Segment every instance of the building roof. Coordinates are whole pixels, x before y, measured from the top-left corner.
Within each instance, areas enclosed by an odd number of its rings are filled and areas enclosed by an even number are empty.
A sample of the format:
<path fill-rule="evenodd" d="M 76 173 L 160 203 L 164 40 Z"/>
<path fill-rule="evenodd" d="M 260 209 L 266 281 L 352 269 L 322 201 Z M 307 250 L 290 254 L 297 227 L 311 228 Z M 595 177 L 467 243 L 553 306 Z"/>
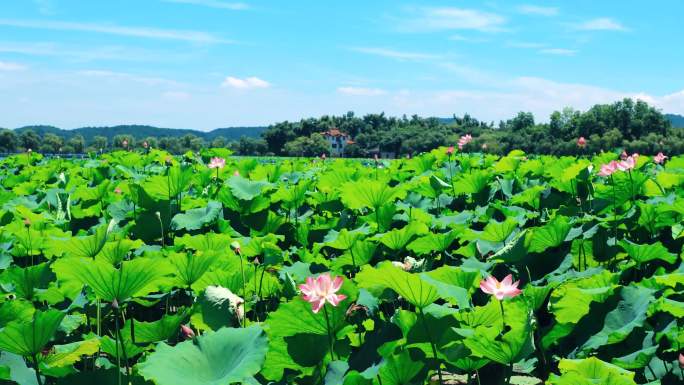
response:
<path fill-rule="evenodd" d="M 344 133 L 339 130 L 335 128 L 333 128 L 323 133 L 324 136 L 339 137 L 349 137 L 349 135 L 345 133 Z"/>

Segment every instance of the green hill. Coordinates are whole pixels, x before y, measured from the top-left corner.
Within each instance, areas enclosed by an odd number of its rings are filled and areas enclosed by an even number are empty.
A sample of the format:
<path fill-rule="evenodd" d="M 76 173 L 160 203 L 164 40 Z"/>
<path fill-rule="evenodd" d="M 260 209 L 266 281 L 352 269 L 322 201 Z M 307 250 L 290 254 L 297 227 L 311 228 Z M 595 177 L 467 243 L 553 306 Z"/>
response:
<path fill-rule="evenodd" d="M 665 116 L 671 123 L 673 127 L 680 128 L 684 128 L 684 116 L 675 114 L 665 114 Z"/>
<path fill-rule="evenodd" d="M 44 125 L 36 125 L 32 126 L 26 126 L 15 129 L 18 134 L 28 130 L 31 130 L 42 136 L 47 133 L 52 133 L 67 139 L 80 134 L 89 142 L 94 136 L 102 136 L 107 137 L 110 141 L 117 135 L 130 135 L 138 139 L 142 139 L 148 137 L 180 137 L 189 134 L 197 136 L 209 141 L 217 137 L 221 136 L 229 140 L 238 140 L 241 136 L 252 137 L 259 137 L 266 127 L 254 126 L 256 127 L 239 127 L 219 128 L 208 132 L 190 129 L 180 129 L 162 128 L 144 125 L 126 125 L 95 127 L 85 127 L 67 130 L 52 126 Z"/>

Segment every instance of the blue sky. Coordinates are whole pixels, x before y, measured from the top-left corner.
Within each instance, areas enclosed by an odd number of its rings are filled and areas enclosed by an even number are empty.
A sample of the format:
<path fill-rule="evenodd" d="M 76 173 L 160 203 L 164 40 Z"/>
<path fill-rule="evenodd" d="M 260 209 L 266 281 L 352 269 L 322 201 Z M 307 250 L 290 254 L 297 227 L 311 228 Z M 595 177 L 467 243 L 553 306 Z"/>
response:
<path fill-rule="evenodd" d="M 327 114 L 384 112 L 390 115 L 452 116 L 467 113 L 484 120 L 498 121 L 521 111 L 532 111 L 539 120 L 547 120 L 549 113 L 567 106 L 584 109 L 595 103 L 609 102 L 625 97 L 638 97 L 668 112 L 684 114 L 684 84 L 681 16 L 684 12 L 684 2 L 678 0 L 642 1 L 418 1 L 334 1 L 126 0 L 108 1 L 56 0 L 3 0 L 0 16 L 0 126 L 15 127 L 30 124 L 51 124 L 66 128 L 133 123 L 206 130 L 218 127 L 265 124 Z"/>

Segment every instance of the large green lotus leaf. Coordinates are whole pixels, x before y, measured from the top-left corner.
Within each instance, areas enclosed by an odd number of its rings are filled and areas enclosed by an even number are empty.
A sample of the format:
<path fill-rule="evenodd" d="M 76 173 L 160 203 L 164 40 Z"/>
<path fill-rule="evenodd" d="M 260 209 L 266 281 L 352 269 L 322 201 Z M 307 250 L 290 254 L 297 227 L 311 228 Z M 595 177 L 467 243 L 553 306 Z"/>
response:
<path fill-rule="evenodd" d="M 329 335 L 328 334 L 324 309 L 317 313 L 313 313 L 310 303 L 305 301 L 301 297 L 297 297 L 290 302 L 280 305 L 276 311 L 269 314 L 266 322 L 269 327 L 267 331 L 269 336 L 286 337 L 293 336 L 299 334 Z M 329 304 L 325 305 L 328 311 L 331 329 L 336 333 L 344 326 L 348 299 L 334 307 Z"/>
<path fill-rule="evenodd" d="M 233 196 L 242 200 L 249 201 L 263 194 L 262 193 L 271 188 L 271 184 L 265 180 L 261 181 L 255 181 L 239 176 L 233 176 L 226 182 Z"/>
<path fill-rule="evenodd" d="M 550 304 L 550 310 L 555 317 L 557 322 L 562 324 L 569 323 L 575 324 L 589 312 L 589 307 L 592 302 L 603 302 L 611 295 L 616 287 L 617 276 L 610 273 L 609 271 L 604 270 L 597 274 L 594 274 L 589 277 L 567 281 L 554 289 L 551 295 Z"/>
<path fill-rule="evenodd" d="M 50 341 L 60 325 L 60 323 L 66 314 L 56 310 L 49 310 L 44 312 L 38 311 L 35 312 L 32 319 L 28 321 L 20 320 L 11 322 L 4 327 L 0 332 L 0 350 L 6 351 L 27 357 L 33 356 L 41 352 L 45 345 Z"/>
<path fill-rule="evenodd" d="M 470 303 L 469 292 L 476 286 L 476 282 L 479 284 L 480 274 L 473 271 L 465 271 L 459 268 L 451 266 L 443 266 L 429 272 L 421 274 L 421 278 L 434 286 L 439 291 L 439 296 L 447 300 L 461 308 L 466 308 L 470 307 Z"/>
<path fill-rule="evenodd" d="M 134 249 L 141 247 L 144 243 L 140 240 L 132 240 L 123 238 L 122 239 L 106 242 L 100 251 L 94 258 L 106 261 L 114 266 L 125 259 L 129 252 Z"/>
<path fill-rule="evenodd" d="M 420 222 L 412 222 L 401 229 L 395 229 L 383 234 L 379 238 L 380 242 L 392 250 L 396 251 L 404 248 L 417 236 L 428 233 L 429 231 L 428 227 L 424 224 Z"/>
<path fill-rule="evenodd" d="M 188 210 L 184 213 L 175 214 L 171 221 L 171 228 L 175 230 L 183 229 L 188 231 L 201 229 L 202 227 L 215 221 L 219 218 L 222 211 L 222 203 L 215 201 L 209 201 L 205 207 L 201 208 L 196 208 Z"/>
<path fill-rule="evenodd" d="M 195 235 L 186 234 L 182 237 L 175 237 L 174 244 L 182 246 L 188 249 L 194 250 L 200 253 L 211 252 L 224 252 L 230 248 L 230 243 L 232 242 L 232 238 L 226 234 L 220 234 L 209 232 L 208 233 Z"/>
<path fill-rule="evenodd" d="M 492 221 L 487 224 L 482 232 L 478 233 L 474 237 L 474 239 L 478 239 L 484 241 L 503 244 L 518 226 L 518 222 L 514 219 L 508 218 L 502 222 Z"/>
<path fill-rule="evenodd" d="M 422 362 L 413 360 L 410 356 L 407 351 L 402 351 L 404 352 L 387 357 L 379 371 L 379 375 L 382 380 L 382 385 L 398 385 L 421 384 L 423 379 L 414 379 L 421 371 L 424 365 Z"/>
<path fill-rule="evenodd" d="M 132 260 L 122 262 L 119 270 L 105 262 L 80 258 L 63 258 L 54 263 L 52 267 L 60 280 L 72 280 L 91 287 L 99 298 L 108 301 L 116 300 L 122 302 L 132 297 L 145 295 L 155 290 L 163 277 L 170 273 L 171 269 L 164 260 L 157 258 L 136 258 Z"/>
<path fill-rule="evenodd" d="M 504 302 L 505 316 L 505 324 L 508 330 L 501 338 L 502 328 L 500 311 L 495 323 L 478 326 L 473 330 L 462 330 L 458 333 L 468 338 L 463 342 L 476 356 L 486 358 L 502 364 L 508 364 L 522 360 L 534 351 L 530 318 L 530 310 L 522 297 Z"/>
<path fill-rule="evenodd" d="M 352 247 L 358 241 L 368 234 L 370 228 L 366 227 L 362 227 L 353 230 L 341 229 L 339 232 L 334 230 L 330 230 L 324 239 L 325 245 L 340 250 L 346 250 Z"/>
<path fill-rule="evenodd" d="M 393 203 L 396 198 L 401 198 L 405 195 L 405 191 L 399 187 L 390 187 L 387 182 L 374 180 L 363 180 L 365 181 L 351 182 L 346 183 L 340 187 L 342 201 L 348 208 L 353 209 L 373 208 L 376 210 L 384 205 Z"/>
<path fill-rule="evenodd" d="M 175 268 L 174 276 L 175 274 L 178 286 L 189 288 L 205 274 L 216 260 L 217 259 L 215 255 L 211 253 L 198 254 L 184 253 L 174 253 L 169 256 L 169 261 Z"/>
<path fill-rule="evenodd" d="M 95 338 L 85 340 L 62 345 L 55 345 L 50 353 L 40 358 L 40 364 L 46 368 L 58 368 L 72 365 L 80 360 L 83 355 L 91 355 L 97 352 L 99 347 L 99 340 Z"/>
<path fill-rule="evenodd" d="M 649 306 L 654 299 L 654 290 L 638 286 L 627 286 L 622 288 L 620 294 L 622 298 L 618 304 L 616 309 L 608 313 L 606 316 L 603 329 L 598 333 L 591 337 L 580 349 L 585 353 L 603 346 L 620 342 L 624 340 L 631 333 L 634 328 L 643 326 L 646 319 Z"/>
<path fill-rule="evenodd" d="M 454 182 L 455 190 L 458 195 L 465 194 L 477 194 L 486 188 L 490 181 L 491 175 L 488 171 L 478 170 L 474 170 L 473 172 L 465 175 L 459 178 Z"/>
<path fill-rule="evenodd" d="M 243 284 L 239 257 L 232 254 L 231 256 L 222 258 L 221 260 L 214 263 L 209 271 L 202 275 L 192 286 L 193 291 L 199 293 L 207 287 L 211 285 L 224 287 L 229 289 L 233 292 L 238 294 L 243 295 Z M 254 275 L 254 269 L 245 264 L 244 269 L 245 284 L 249 282 Z M 248 293 L 254 288 L 247 286 Z"/>
<path fill-rule="evenodd" d="M 540 253 L 549 248 L 557 247 L 563 243 L 570 232 L 571 226 L 567 218 L 563 216 L 557 216 L 544 226 L 539 228 L 536 228 L 528 235 L 529 239 L 528 251 Z"/>
<path fill-rule="evenodd" d="M 165 341 L 179 334 L 180 326 L 187 317 L 187 312 L 181 312 L 173 315 L 164 315 L 161 319 L 151 322 L 146 322 L 136 321 L 133 328 L 135 333 L 135 344 L 144 344 Z M 123 338 L 130 338 L 131 332 L 131 320 L 127 320 L 122 331 Z"/>
<path fill-rule="evenodd" d="M 28 300 L 32 300 L 36 294 L 37 290 L 47 288 L 54 277 L 47 263 L 42 263 L 37 265 L 24 267 L 24 268 L 13 266 L 8 269 L 0 275 L 0 282 L 11 284 L 17 297 L 23 298 Z"/>
<path fill-rule="evenodd" d="M 66 240 L 54 239 L 51 243 L 51 247 L 58 250 L 54 255 L 64 255 L 67 257 L 75 257 L 94 258 L 102 249 L 105 244 L 109 230 L 114 223 L 112 221 L 110 225 L 104 224 L 97 227 L 92 235 L 72 237 Z"/>
<path fill-rule="evenodd" d="M 650 316 L 658 312 L 668 313 L 676 318 L 680 319 L 684 318 L 684 302 L 675 301 L 670 299 L 661 297 L 657 300 L 651 304 L 648 313 L 649 317 Z"/>
<path fill-rule="evenodd" d="M 611 363 L 625 369 L 631 370 L 643 368 L 647 366 L 655 355 L 658 348 L 658 346 L 651 346 L 637 351 L 622 357 L 617 357 L 613 358 Z"/>
<path fill-rule="evenodd" d="M 17 384 L 26 385 L 38 385 L 38 384 L 35 374 L 35 369 L 27 367 L 26 362 L 22 356 L 6 352 L 0 352 L 0 380 L 10 380 Z"/>
<path fill-rule="evenodd" d="M 194 174 L 193 169 L 188 167 L 175 166 L 168 169 L 167 175 L 155 175 L 148 179 L 144 184 L 144 189 L 147 194 L 157 200 L 170 200 L 183 193 L 186 192 L 192 183 Z"/>
<path fill-rule="evenodd" d="M 399 268 L 393 265 L 388 261 L 384 261 L 375 268 L 367 265 L 362 268 L 361 272 L 357 275 L 355 279 L 358 284 L 359 288 L 366 288 L 379 294 L 383 289 L 388 288 L 394 291 L 416 307 L 423 308 L 437 300 L 439 296 L 437 288 L 419 277 L 419 275 L 406 272 Z"/>
<path fill-rule="evenodd" d="M 154 381 L 158 385 L 177 385 L 181 378 L 184 385 L 224 385 L 246 381 L 261 370 L 268 348 L 268 340 L 260 327 L 255 325 L 244 329 L 224 328 L 214 332 L 208 332 L 196 338 L 196 343 L 192 341 L 185 341 L 173 347 L 161 342 L 152 354 L 143 362 L 138 364 L 138 370 L 144 378 Z"/>
<path fill-rule="evenodd" d="M 35 310 L 31 302 L 21 299 L 11 301 L 7 301 L 0 305 L 0 328 L 4 327 L 9 322 L 17 320 L 30 320 Z"/>
<path fill-rule="evenodd" d="M 661 242 L 657 242 L 649 245 L 647 244 L 641 245 L 633 243 L 627 240 L 623 240 L 619 242 L 619 244 L 631 258 L 640 264 L 657 259 L 662 260 L 671 264 L 675 263 L 678 259 L 677 255 L 671 253 L 663 246 Z"/>
<path fill-rule="evenodd" d="M 408 245 L 407 249 L 414 252 L 419 255 L 443 252 L 447 250 L 458 236 L 457 231 L 449 231 L 451 232 L 437 234 L 433 233 L 428 234 L 415 240 Z"/>
<path fill-rule="evenodd" d="M 560 376 L 553 374 L 549 377 L 548 383 L 551 385 L 637 385 L 633 378 L 635 374 L 617 366 L 604 362 L 594 357 L 586 359 L 578 360 L 562 359 L 559 364 Z"/>

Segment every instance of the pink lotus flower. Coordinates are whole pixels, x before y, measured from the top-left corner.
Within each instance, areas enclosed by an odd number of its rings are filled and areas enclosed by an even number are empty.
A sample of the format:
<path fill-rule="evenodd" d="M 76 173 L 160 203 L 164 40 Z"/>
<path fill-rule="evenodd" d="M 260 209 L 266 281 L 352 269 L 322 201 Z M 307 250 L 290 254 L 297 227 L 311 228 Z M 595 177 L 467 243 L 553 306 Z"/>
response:
<path fill-rule="evenodd" d="M 586 145 L 586 139 L 582 136 L 580 136 L 577 141 L 577 146 L 581 148 L 584 148 Z"/>
<path fill-rule="evenodd" d="M 459 141 L 458 142 L 458 146 L 459 150 L 462 150 L 464 146 L 471 142 L 473 139 L 471 135 L 470 134 L 466 134 L 466 135 L 460 137 Z"/>
<path fill-rule="evenodd" d="M 321 154 L 321 159 L 324 160 L 326 159 L 326 154 L 324 153 Z"/>
<path fill-rule="evenodd" d="M 182 324 L 180 327 L 181 331 L 181 333 L 185 339 L 191 339 L 195 337 L 195 333 L 194 332 L 191 328 L 186 325 Z"/>
<path fill-rule="evenodd" d="M 626 171 L 634 169 L 634 168 L 636 164 L 636 159 L 638 156 L 638 154 L 634 154 L 633 156 L 629 156 L 624 160 L 618 163 L 617 164 L 617 168 L 621 171 Z"/>
<path fill-rule="evenodd" d="M 143 142 L 143 146 L 146 150 L 147 149 L 149 145 L 147 141 L 145 141 Z"/>
<path fill-rule="evenodd" d="M 454 153 L 455 149 L 453 145 L 451 147 L 450 145 L 446 151 L 446 154 L 450 156 Z"/>
<path fill-rule="evenodd" d="M 122 142 L 122 146 L 125 148 L 126 147 L 128 147 L 128 141 L 124 139 Z"/>
<path fill-rule="evenodd" d="M 374 156 L 374 160 L 377 162 L 379 158 L 377 153 L 375 153 Z"/>
<path fill-rule="evenodd" d="M 622 160 L 626 160 L 628 157 L 629 156 L 627 152 L 625 151 L 627 150 L 623 150 L 623 151 L 620 156 Z"/>
<path fill-rule="evenodd" d="M 653 159 L 655 163 L 660 164 L 664 163 L 664 161 L 669 157 L 665 156 L 662 152 L 659 152 Z"/>
<path fill-rule="evenodd" d="M 122 190 L 118 187 L 117 186 L 114 190 L 114 193 L 118 195 L 120 195 L 122 192 Z"/>
<path fill-rule="evenodd" d="M 233 176 L 240 176 L 240 174 L 238 170 L 235 170 L 233 174 Z"/>
<path fill-rule="evenodd" d="M 222 169 L 225 165 L 226 162 L 224 158 L 217 157 L 213 157 L 210 162 L 208 166 L 210 169 L 219 168 L 217 169 Z"/>
<path fill-rule="evenodd" d="M 342 286 L 343 279 L 340 275 L 332 279 L 329 273 L 324 273 L 315 278 L 309 277 L 306 279 L 306 283 L 299 286 L 303 299 L 312 304 L 312 312 L 317 314 L 327 301 L 333 306 L 337 306 L 340 302 L 346 298 L 346 295 L 340 294 L 336 294 Z"/>
<path fill-rule="evenodd" d="M 680 353 L 678 357 L 678 361 L 680 369 L 684 369 L 684 354 Z"/>
<path fill-rule="evenodd" d="M 519 281 L 512 282 L 512 275 L 508 274 L 500 283 L 494 276 L 490 276 L 480 282 L 480 289 L 487 294 L 494 295 L 498 300 L 502 300 L 505 298 L 512 298 L 521 294 L 521 290 L 518 289 Z"/>
<path fill-rule="evenodd" d="M 484 150 L 487 150 L 488 148 L 488 147 L 487 143 L 483 143 L 481 147 L 483 151 Z"/>
<path fill-rule="evenodd" d="M 614 160 L 606 164 L 602 165 L 598 174 L 600 176 L 604 177 L 612 175 L 613 173 L 617 171 L 618 162 Z"/>
<path fill-rule="evenodd" d="M 23 221 L 24 226 L 29 227 L 31 226 L 31 222 L 30 219 L 26 218 Z"/>

